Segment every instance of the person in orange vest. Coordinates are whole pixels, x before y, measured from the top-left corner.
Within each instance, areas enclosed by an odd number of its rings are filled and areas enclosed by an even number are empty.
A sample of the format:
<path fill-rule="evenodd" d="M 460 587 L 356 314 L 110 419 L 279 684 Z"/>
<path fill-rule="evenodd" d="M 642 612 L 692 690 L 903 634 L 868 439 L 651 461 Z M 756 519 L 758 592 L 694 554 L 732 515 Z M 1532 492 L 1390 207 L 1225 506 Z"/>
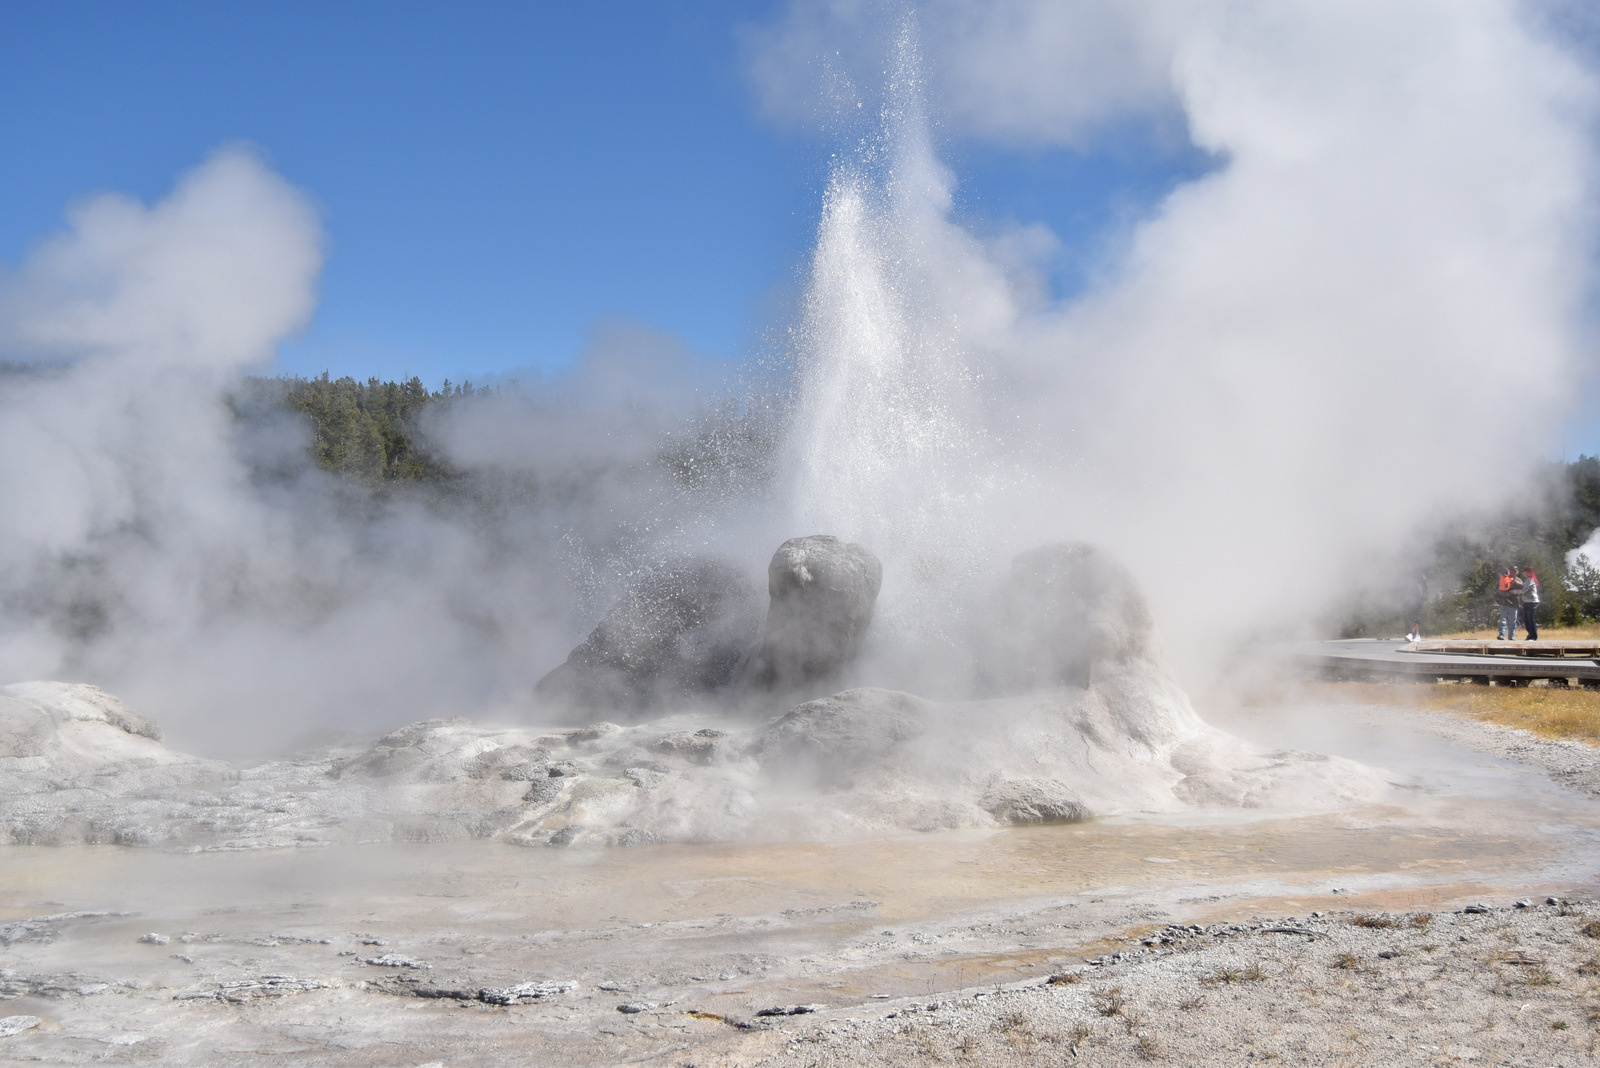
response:
<path fill-rule="evenodd" d="M 1517 626 L 1520 606 L 1520 594 L 1515 568 L 1509 566 L 1502 569 L 1498 579 L 1495 599 L 1499 609 L 1499 627 L 1498 640 L 1515 640 L 1515 631 Z"/>

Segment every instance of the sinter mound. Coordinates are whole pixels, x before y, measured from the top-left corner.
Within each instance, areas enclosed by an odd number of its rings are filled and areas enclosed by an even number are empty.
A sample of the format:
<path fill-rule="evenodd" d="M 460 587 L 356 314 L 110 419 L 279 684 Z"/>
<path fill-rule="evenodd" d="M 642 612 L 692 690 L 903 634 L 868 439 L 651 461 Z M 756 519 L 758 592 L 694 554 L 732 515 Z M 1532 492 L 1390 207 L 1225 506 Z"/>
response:
<path fill-rule="evenodd" d="M 1161 663 L 1149 608 L 1126 569 L 1090 545 L 1054 545 L 1021 555 L 983 608 L 973 645 L 977 676 L 973 699 L 941 703 L 889 689 L 857 688 L 815 697 L 755 724 L 738 698 L 749 687 L 767 698 L 827 683 L 856 657 L 882 578 L 877 560 L 862 547 L 819 536 L 785 542 L 768 573 L 771 604 L 758 634 L 740 576 L 718 563 L 687 565 L 652 575 L 545 681 L 566 709 L 609 699 L 625 718 L 656 715 L 625 726 L 604 720 L 569 729 L 495 728 L 460 719 L 419 722 L 387 734 L 366 750 L 239 767 L 171 752 L 151 724 L 92 686 L 35 682 L 0 690 L 0 843 L 112 842 L 194 849 L 235 849 L 351 841 L 487 838 L 559 846 L 757 838 L 829 838 L 864 833 L 1068 821 L 1121 812 L 1173 810 L 1188 805 L 1329 808 L 1377 799 L 1389 788 L 1378 773 L 1348 760 L 1259 750 L 1204 724 Z M 672 697 L 686 698 L 701 712 L 672 711 Z"/>

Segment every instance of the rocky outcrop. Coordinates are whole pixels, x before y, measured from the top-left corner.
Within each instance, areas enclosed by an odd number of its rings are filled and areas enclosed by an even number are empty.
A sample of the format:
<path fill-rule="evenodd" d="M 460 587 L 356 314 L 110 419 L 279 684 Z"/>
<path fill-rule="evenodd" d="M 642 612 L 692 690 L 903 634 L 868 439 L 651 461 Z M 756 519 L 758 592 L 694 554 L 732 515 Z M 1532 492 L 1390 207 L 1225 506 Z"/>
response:
<path fill-rule="evenodd" d="M 776 691 L 812 688 L 838 676 L 855 658 L 872 619 L 882 580 L 882 565 L 868 549 L 826 534 L 787 540 L 774 555 L 767 570 L 770 601 L 760 643 L 743 672 L 742 681 L 747 688 Z"/>
<path fill-rule="evenodd" d="M 1017 555 L 986 610 L 979 613 L 974 642 L 980 690 L 992 694 L 1017 693 L 1056 686 L 1088 686 L 1096 674 L 1138 661 L 1155 661 L 1157 654 L 1153 620 L 1149 607 L 1131 574 L 1111 554 L 1085 543 L 1065 543 L 1042 547 Z"/>
<path fill-rule="evenodd" d="M 87 767 L 96 763 L 96 754 L 147 755 L 164 752 L 158 744 L 163 735 L 153 722 L 127 708 L 120 700 L 92 685 L 33 682 L 0 687 L 0 705 L 6 710 L 0 716 L 0 758 L 48 757 L 70 760 L 76 755 Z"/>
<path fill-rule="evenodd" d="M 850 771 L 883 759 L 900 745 L 925 733 L 929 724 L 932 703 L 904 692 L 867 688 L 846 691 L 821 699 L 805 702 L 768 723 L 756 735 L 754 751 L 766 767 L 788 770 L 803 769 L 815 776 L 833 780 Z"/>
<path fill-rule="evenodd" d="M 115 843 L 185 849 L 241 849 L 371 841 L 440 841 L 479 838 L 554 847 L 769 838 L 824 839 L 899 831 L 1069 822 L 1114 813 L 1172 811 L 1188 804 L 1311 808 L 1372 802 L 1390 789 L 1383 776 L 1348 760 L 1262 751 L 1205 725 L 1159 659 L 1148 608 L 1127 570 L 1092 546 L 1060 544 L 1022 554 L 998 590 L 978 647 L 988 693 L 974 700 L 937 702 L 895 690 L 861 687 L 802 702 L 756 726 L 735 716 L 733 705 L 674 710 L 652 722 L 596 722 L 564 729 L 484 726 L 461 718 L 422 721 L 391 731 L 364 749 L 239 767 L 167 750 L 153 725 L 94 687 L 39 682 L 0 690 L 0 844 Z M 568 680 L 594 699 L 647 701 L 662 693 L 711 692 L 731 675 L 718 626 L 737 616 L 724 599 L 739 596 L 728 572 L 714 568 L 658 575 L 605 621 L 568 662 Z M 744 682 L 762 687 L 746 708 L 822 685 L 848 668 L 871 617 L 882 574 L 870 552 L 828 536 L 785 542 L 771 567 L 772 606 Z"/>
<path fill-rule="evenodd" d="M 1078 822 L 1088 817 L 1088 810 L 1077 795 L 1061 782 L 1045 779 L 1025 779 L 999 781 L 984 792 L 980 805 L 1002 823 L 1015 825 L 1072 822 Z"/>
<path fill-rule="evenodd" d="M 638 709 L 665 700 L 713 692 L 729 684 L 755 641 L 760 627 L 760 608 L 749 583 L 734 565 L 712 559 L 668 567 L 645 576 L 568 657 L 566 662 L 545 676 L 536 687 L 540 696 L 569 704 L 598 709 Z"/>
<path fill-rule="evenodd" d="M 34 684 L 27 701 L 0 696 L 0 737 L 28 739 L 0 756 L 0 844 L 114 843 L 185 850 L 233 850 L 378 841 L 433 842 L 489 837 L 518 844 L 561 847 L 774 838 L 822 840 L 855 834 L 1075 821 L 1091 814 L 1172 810 L 1186 803 L 1315 807 L 1321 798 L 1356 804 L 1387 789 L 1368 769 L 1334 758 L 1262 753 L 1211 729 L 1175 730 L 1187 707 L 1180 691 L 1140 668 L 1084 689 L 1068 688 L 968 703 L 938 703 L 893 690 L 862 688 L 803 703 L 759 726 L 685 724 L 684 719 L 624 726 L 606 721 L 560 730 L 485 726 L 460 718 L 418 722 L 385 735 L 363 750 L 238 766 L 187 756 L 111 723 L 127 711 L 110 694 L 62 684 Z"/>

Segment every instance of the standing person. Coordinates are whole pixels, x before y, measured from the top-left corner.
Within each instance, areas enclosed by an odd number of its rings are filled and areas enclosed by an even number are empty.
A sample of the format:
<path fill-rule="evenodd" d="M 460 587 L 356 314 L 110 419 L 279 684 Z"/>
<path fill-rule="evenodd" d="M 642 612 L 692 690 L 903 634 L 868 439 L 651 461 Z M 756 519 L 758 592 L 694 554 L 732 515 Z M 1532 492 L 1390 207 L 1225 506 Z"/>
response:
<path fill-rule="evenodd" d="M 1538 629 L 1537 616 L 1540 603 L 1540 591 L 1538 579 L 1532 568 L 1525 565 L 1521 568 L 1521 614 L 1527 640 L 1538 640 Z"/>
<path fill-rule="evenodd" d="M 1498 579 L 1495 600 L 1499 610 L 1499 627 L 1498 640 L 1514 640 L 1519 610 L 1519 598 L 1515 587 L 1516 581 L 1515 570 L 1512 566 L 1501 569 Z"/>

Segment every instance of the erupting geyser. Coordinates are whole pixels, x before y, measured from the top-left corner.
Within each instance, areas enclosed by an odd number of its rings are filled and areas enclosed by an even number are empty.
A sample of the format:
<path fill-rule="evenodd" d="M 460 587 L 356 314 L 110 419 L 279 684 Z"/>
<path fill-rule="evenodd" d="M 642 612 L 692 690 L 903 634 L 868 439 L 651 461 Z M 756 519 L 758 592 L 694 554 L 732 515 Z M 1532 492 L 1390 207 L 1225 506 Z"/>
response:
<path fill-rule="evenodd" d="M 642 431 L 592 478 L 574 444 L 587 414 L 551 433 L 493 446 L 464 434 L 452 439 L 464 464 L 543 450 L 567 468 L 531 471 L 558 488 L 489 534 L 403 502 L 354 535 L 320 502 L 297 514 L 273 512 L 266 492 L 233 513 L 242 474 L 220 444 L 206 507 L 148 508 L 134 481 L 152 468 L 95 453 L 125 507 L 55 557 L 66 572 L 111 576 L 97 616 L 66 596 L 59 614 L 82 621 L 84 662 L 140 664 L 163 632 L 176 648 L 220 632 L 228 662 L 282 685 L 263 647 L 301 658 L 329 634 L 388 658 L 387 694 L 456 678 L 438 667 L 454 653 L 483 665 L 527 658 L 529 631 L 559 627 L 566 660 L 542 677 L 510 728 L 434 719 L 393 730 L 371 746 L 244 768 L 173 754 L 107 694 L 53 683 L 12 689 L 0 704 L 0 836 L 9 841 L 124 841 L 203 847 L 400 838 L 493 837 L 551 845 L 800 836 L 1059 821 L 1196 804 L 1326 808 L 1380 796 L 1388 787 L 1372 771 L 1338 760 L 1259 752 L 1203 724 L 1162 660 L 1154 612 L 1127 566 L 1078 537 L 1127 527 L 1104 517 L 1130 502 L 1080 491 L 1120 477 L 1143 487 L 1141 460 L 1101 456 L 1103 470 L 1078 483 L 1038 412 L 1065 397 L 1027 398 L 1027 363 L 1067 335 L 1030 334 L 1025 292 L 978 237 L 952 221 L 953 179 L 933 151 L 910 34 L 901 35 L 877 130 L 836 166 L 827 189 L 802 310 L 792 332 L 793 391 L 770 435 L 715 434 L 666 481 L 661 441 L 672 421 Z M 164 541 L 129 534 L 190 513 L 227 517 L 181 562 L 162 557 L 189 600 L 128 580 Z M 314 255 L 286 266 L 284 312 L 227 349 L 239 368 L 304 316 Z M 295 200 L 253 162 L 225 159 L 191 179 L 172 211 L 222 182 Z M 470 594 L 370 580 L 437 557 L 480 585 Z M 609 609 L 574 648 L 576 611 L 525 607 L 577 589 Z M 162 337 L 95 357 L 135 369 L 152 349 L 186 369 L 203 357 Z M 187 446 L 174 435 L 158 464 L 165 492 L 182 497 Z M 487 689 L 454 701 L 405 695 L 418 707 L 478 710 Z M 189 290 L 173 283 L 173 337 L 183 337 Z M 156 211 L 149 244 L 190 239 L 189 225 L 166 237 Z M 1171 597 L 1171 561 L 1129 560 L 1135 570 L 1161 570 Z M 763 605 L 754 564 L 773 548 Z M 704 487 L 735 468 L 756 474 L 709 492 Z M 528 421 L 563 418 L 555 404 L 524 410 Z M 760 455 L 748 465 L 716 452 L 748 446 Z M 499 679 L 501 696 L 526 688 L 527 674 Z M 282 536 L 260 537 L 266 515 L 283 519 Z M 508 566 L 508 544 L 539 562 Z M 145 617 L 179 621 L 167 630 L 138 626 Z M 548 634 L 538 669 L 556 660 Z M 41 377 L 29 397 L 55 397 Z"/>
<path fill-rule="evenodd" d="M 1101 549 L 1067 542 L 1028 549 L 1028 528 L 995 502 L 1023 482 L 984 429 L 979 353 L 1010 314 L 1008 288 L 949 217 L 952 181 L 930 147 L 913 53 L 904 39 L 879 135 L 837 168 L 827 193 L 804 311 L 794 333 L 797 397 L 776 460 L 765 537 L 786 537 L 769 563 L 765 612 L 741 563 L 752 554 L 719 531 L 754 527 L 700 515 L 677 524 L 728 557 L 674 555 L 671 533 L 635 549 L 635 576 L 613 608 L 533 693 L 539 719 L 589 723 L 577 728 L 487 727 L 462 719 L 424 721 L 393 731 L 369 747 L 241 768 L 170 752 L 145 722 L 96 689 L 45 683 L 10 688 L 0 699 L 0 842 L 116 842 L 207 849 L 368 840 L 485 837 L 551 845 L 806 836 L 1067 821 L 1113 812 L 1169 810 L 1187 803 L 1321 807 L 1379 796 L 1383 781 L 1350 762 L 1259 753 L 1203 724 L 1160 660 L 1152 611 L 1128 571 Z"/>

